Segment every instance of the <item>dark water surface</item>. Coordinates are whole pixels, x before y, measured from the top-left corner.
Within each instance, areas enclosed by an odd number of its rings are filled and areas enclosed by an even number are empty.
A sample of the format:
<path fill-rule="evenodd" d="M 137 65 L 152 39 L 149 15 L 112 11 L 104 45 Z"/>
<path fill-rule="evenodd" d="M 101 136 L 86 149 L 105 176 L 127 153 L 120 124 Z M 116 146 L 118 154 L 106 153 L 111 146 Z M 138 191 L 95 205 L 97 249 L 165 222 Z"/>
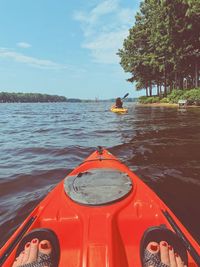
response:
<path fill-rule="evenodd" d="M 109 103 L 87 104 L 83 103 L 73 104 L 68 103 L 58 104 L 0 104 L 0 231 L 1 235 L 0 246 L 4 243 L 9 236 L 37 204 L 50 190 L 99 145 L 104 146 L 127 165 L 160 196 L 200 243 L 200 108 L 191 109 L 186 111 L 179 111 L 175 108 L 157 107 L 140 107 L 129 102 L 129 113 L 125 115 L 119 115 L 109 112 Z"/>

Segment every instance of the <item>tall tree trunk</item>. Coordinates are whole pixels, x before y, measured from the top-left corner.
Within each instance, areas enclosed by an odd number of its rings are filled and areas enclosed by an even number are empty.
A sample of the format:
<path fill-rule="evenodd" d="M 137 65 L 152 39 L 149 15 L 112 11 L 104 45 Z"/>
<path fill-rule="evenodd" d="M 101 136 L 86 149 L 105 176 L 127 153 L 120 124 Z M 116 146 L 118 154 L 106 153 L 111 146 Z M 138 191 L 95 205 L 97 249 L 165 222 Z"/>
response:
<path fill-rule="evenodd" d="M 173 88 L 173 82 L 170 82 L 170 94 L 172 92 Z"/>
<path fill-rule="evenodd" d="M 199 77 L 198 72 L 199 74 L 198 67 L 198 63 L 196 60 L 195 65 L 195 88 L 198 88 L 198 83 Z"/>
<path fill-rule="evenodd" d="M 159 84 L 157 84 L 157 96 L 159 96 Z"/>
<path fill-rule="evenodd" d="M 167 77 L 166 68 L 166 64 L 165 62 L 164 71 L 164 97 L 168 96 L 167 95 Z"/>
<path fill-rule="evenodd" d="M 178 89 L 178 75 L 176 70 L 175 72 L 175 78 L 174 89 Z"/>
<path fill-rule="evenodd" d="M 182 75 L 180 75 L 179 82 L 179 89 L 183 90 L 183 79 Z"/>
<path fill-rule="evenodd" d="M 164 95 L 166 98 L 167 94 L 167 87 L 166 78 L 165 76 L 164 87 Z"/>
<path fill-rule="evenodd" d="M 150 95 L 152 98 L 152 85 L 151 81 L 149 87 Z"/>
<path fill-rule="evenodd" d="M 181 88 L 181 83 L 180 80 L 181 82 L 181 77 L 179 73 L 177 73 L 177 88 L 175 89 L 180 90 Z"/>
<path fill-rule="evenodd" d="M 146 95 L 148 98 L 148 87 L 144 88 L 146 89 Z"/>

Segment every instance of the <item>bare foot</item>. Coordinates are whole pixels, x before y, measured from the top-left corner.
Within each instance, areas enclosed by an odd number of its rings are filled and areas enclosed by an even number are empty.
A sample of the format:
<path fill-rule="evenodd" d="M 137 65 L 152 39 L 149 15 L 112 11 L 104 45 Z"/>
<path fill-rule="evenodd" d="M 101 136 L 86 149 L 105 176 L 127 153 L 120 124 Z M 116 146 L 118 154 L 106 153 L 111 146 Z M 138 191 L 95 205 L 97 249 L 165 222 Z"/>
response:
<path fill-rule="evenodd" d="M 187 267 L 183 262 L 179 255 L 178 254 L 174 252 L 174 250 L 172 246 L 168 245 L 168 243 L 164 241 L 161 241 L 159 244 L 155 242 L 151 242 L 147 245 L 144 262 L 143 266 L 146 267 L 153 267 L 157 266 L 166 267 Z"/>
<path fill-rule="evenodd" d="M 26 243 L 24 249 L 16 259 L 12 266 L 13 267 L 19 267 L 25 265 L 28 267 L 27 264 L 35 263 L 36 264 L 43 263 L 43 265 L 41 266 L 47 267 L 51 266 L 51 256 L 52 248 L 50 242 L 46 240 L 42 240 L 41 242 L 36 238 L 32 240 L 31 241 L 31 242 Z"/>

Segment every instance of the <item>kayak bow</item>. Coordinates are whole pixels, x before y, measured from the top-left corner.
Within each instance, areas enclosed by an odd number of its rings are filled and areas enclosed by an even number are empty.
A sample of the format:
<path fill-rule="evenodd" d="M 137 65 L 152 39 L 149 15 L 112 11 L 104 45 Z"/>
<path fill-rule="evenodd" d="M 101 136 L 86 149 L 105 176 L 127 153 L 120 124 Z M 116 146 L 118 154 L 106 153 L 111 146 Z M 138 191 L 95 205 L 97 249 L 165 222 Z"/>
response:
<path fill-rule="evenodd" d="M 60 254 L 59 267 L 63 267 L 67 266 L 72 267 L 137 267 L 142 266 L 140 256 L 140 243 L 144 233 L 149 227 L 161 225 L 169 229 L 178 235 L 189 252 L 188 255 L 188 267 L 200 266 L 200 249 L 198 244 L 182 224 L 170 210 L 158 197 L 153 191 L 149 188 L 127 167 L 123 164 L 106 149 L 101 149 L 94 152 L 76 168 L 47 195 L 9 239 L 0 251 L 0 266 L 7 267 L 11 266 L 15 258 L 17 248 L 25 234 L 29 233 L 35 229 L 41 228 L 45 228 L 49 229 L 55 233 L 60 243 Z"/>

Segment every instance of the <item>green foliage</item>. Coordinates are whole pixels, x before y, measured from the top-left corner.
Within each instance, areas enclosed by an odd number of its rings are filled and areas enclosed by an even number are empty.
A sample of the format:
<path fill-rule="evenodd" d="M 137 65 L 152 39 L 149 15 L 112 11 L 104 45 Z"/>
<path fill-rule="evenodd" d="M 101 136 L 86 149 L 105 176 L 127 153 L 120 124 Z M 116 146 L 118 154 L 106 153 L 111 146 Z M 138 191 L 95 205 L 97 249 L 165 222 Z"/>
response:
<path fill-rule="evenodd" d="M 185 92 L 183 96 L 184 98 L 184 99 L 188 100 L 190 104 L 196 104 L 200 102 L 200 88 L 198 89 L 193 89 Z"/>
<path fill-rule="evenodd" d="M 172 93 L 168 95 L 168 97 L 171 103 L 178 103 L 179 100 L 188 100 L 190 104 L 195 104 L 196 101 L 200 101 L 200 88 L 198 89 L 186 90 L 182 91 L 184 90 L 176 90 L 172 91 Z"/>
<path fill-rule="evenodd" d="M 161 103 L 170 103 L 170 101 L 168 97 L 165 97 L 161 99 L 160 102 Z"/>
<path fill-rule="evenodd" d="M 148 87 L 151 96 L 151 89 L 153 85 L 162 85 L 164 88 L 164 94 L 167 95 L 167 87 L 183 89 L 183 82 L 184 78 L 188 81 L 187 85 L 191 88 L 197 87 L 199 82 L 199 76 L 198 65 L 200 54 L 200 0 L 175 0 L 171 1 L 161 0 L 144 0 L 140 6 L 140 10 L 137 14 L 135 20 L 135 25 L 129 30 L 129 36 L 124 40 L 123 47 L 117 52 L 121 60 L 120 63 L 125 72 L 130 72 L 131 78 L 127 80 L 131 82 L 136 82 L 136 90 L 140 90 Z"/>
<path fill-rule="evenodd" d="M 149 101 L 147 99 L 149 98 L 145 96 L 142 96 L 138 98 L 138 102 L 142 104 L 145 104 Z"/>
<path fill-rule="evenodd" d="M 171 92 L 172 93 L 168 95 L 169 102 L 172 103 L 178 103 L 179 100 L 184 99 L 183 94 L 184 96 L 184 91 L 182 90 L 174 90 Z"/>
<path fill-rule="evenodd" d="M 143 96 L 139 98 L 139 103 L 143 104 L 160 103 L 178 103 L 179 100 L 187 100 L 189 105 L 200 105 L 200 88 L 196 89 L 186 90 L 174 90 L 166 97 L 161 99 L 158 97 L 149 97 Z"/>
<path fill-rule="evenodd" d="M 46 102 L 65 102 L 67 101 L 66 97 L 62 96 L 53 95 L 34 93 L 14 93 L 0 92 L 0 102 L 5 103 L 12 103 L 16 102 L 25 103 Z"/>
<path fill-rule="evenodd" d="M 160 101 L 159 97 L 151 97 L 141 96 L 143 97 L 139 97 L 139 103 L 144 104 L 146 104 L 159 103 Z"/>

